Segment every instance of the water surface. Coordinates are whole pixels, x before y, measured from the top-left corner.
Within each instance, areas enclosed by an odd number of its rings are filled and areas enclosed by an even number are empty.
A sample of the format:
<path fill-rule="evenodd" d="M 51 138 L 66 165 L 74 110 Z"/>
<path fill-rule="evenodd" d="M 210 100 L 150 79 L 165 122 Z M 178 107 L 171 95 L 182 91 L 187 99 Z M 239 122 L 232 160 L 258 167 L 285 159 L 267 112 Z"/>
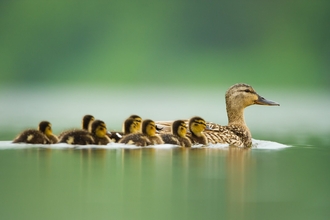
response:
<path fill-rule="evenodd" d="M 149 148 L 111 144 L 102 148 L 91 146 L 75 148 L 64 144 L 48 146 L 42 145 L 11 144 L 7 141 L 0 142 L 0 178 L 1 187 L 0 213 L 1 219 L 199 219 L 326 219 L 330 217 L 329 201 L 330 191 L 328 187 L 330 180 L 330 175 L 328 171 L 330 151 L 328 146 L 288 146 L 272 142 L 254 140 L 254 149 L 231 148 L 224 145 L 212 145 L 207 147 L 181 148 L 169 145 L 161 145 Z"/>

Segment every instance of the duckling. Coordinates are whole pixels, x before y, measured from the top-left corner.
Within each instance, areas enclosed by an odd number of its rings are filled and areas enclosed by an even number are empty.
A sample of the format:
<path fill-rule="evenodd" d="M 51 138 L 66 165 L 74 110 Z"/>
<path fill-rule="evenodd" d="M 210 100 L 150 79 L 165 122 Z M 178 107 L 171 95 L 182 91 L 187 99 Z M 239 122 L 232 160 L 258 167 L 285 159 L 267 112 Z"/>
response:
<path fill-rule="evenodd" d="M 185 121 L 183 120 L 177 120 L 173 122 L 171 128 L 171 133 L 166 133 L 160 134 L 161 137 L 164 143 L 168 144 L 172 144 L 177 145 L 184 147 L 191 147 L 192 143 L 191 142 L 186 136 L 187 131 L 187 127 Z"/>
<path fill-rule="evenodd" d="M 59 143 L 65 143 L 73 145 L 87 145 L 94 144 L 94 138 L 92 134 L 89 131 L 80 129 L 78 130 L 72 130 L 68 131 L 62 135 L 59 141 Z"/>
<path fill-rule="evenodd" d="M 200 117 L 194 117 L 190 119 L 188 123 L 189 125 L 189 129 L 191 133 L 187 134 L 187 136 L 193 144 L 200 144 L 207 145 L 208 142 L 206 137 L 203 132 L 204 131 L 206 127 L 206 123 L 205 120 Z"/>
<path fill-rule="evenodd" d="M 34 129 L 29 129 L 24 131 L 17 136 L 13 141 L 13 143 L 21 143 L 40 144 L 53 144 L 58 142 L 58 140 L 56 136 L 52 133 L 51 123 L 47 121 L 41 121 L 38 126 L 38 130 Z"/>
<path fill-rule="evenodd" d="M 132 133 L 136 133 L 141 131 L 141 122 L 137 122 L 136 120 L 132 118 L 129 118 L 125 120 L 123 126 L 123 135 L 127 135 Z"/>
<path fill-rule="evenodd" d="M 249 106 L 254 104 L 261 105 L 275 106 L 279 106 L 279 104 L 275 102 L 266 99 L 261 96 L 248 84 L 240 83 L 232 86 L 228 89 L 225 96 L 228 121 L 228 126 L 215 125 L 211 123 L 208 127 L 213 129 L 207 129 L 204 133 L 207 138 L 208 142 L 213 144 L 220 143 L 226 143 L 234 146 L 248 148 L 252 146 L 252 136 L 250 131 L 245 122 L 244 117 L 244 109 Z"/>
<path fill-rule="evenodd" d="M 95 119 L 94 116 L 90 115 L 85 115 L 82 120 L 82 129 L 85 130 L 89 130 L 87 131 L 92 130 L 90 129 L 91 125 Z"/>
<path fill-rule="evenodd" d="M 86 130 L 74 130 L 70 131 L 63 135 L 59 142 L 61 143 L 65 143 L 75 145 L 87 145 L 92 144 L 101 145 L 105 145 L 111 142 L 111 141 L 106 134 L 106 126 L 104 122 L 99 120 L 94 120 L 90 126 L 91 132 L 90 132 Z"/>
<path fill-rule="evenodd" d="M 119 142 L 120 139 L 125 135 L 132 133 L 139 132 L 141 129 L 141 125 L 142 119 L 140 116 L 136 115 L 131 115 L 129 118 L 124 121 L 123 125 L 122 132 L 117 131 L 109 132 L 107 134 L 110 139 L 115 142 Z M 131 129 L 131 126 L 134 126 L 134 128 L 132 127 Z M 134 124 L 131 123 L 134 122 Z"/>
<path fill-rule="evenodd" d="M 112 141 L 110 139 L 107 135 L 107 130 L 106 125 L 103 121 L 99 120 L 96 120 L 92 123 L 91 128 L 91 132 L 93 136 L 94 140 L 94 144 L 99 145 L 106 145 Z"/>
<path fill-rule="evenodd" d="M 154 121 L 147 119 L 148 120 L 144 120 L 142 126 L 142 133 L 145 134 L 152 143 L 153 145 L 162 144 L 164 143 L 158 134 L 157 133 L 156 135 L 157 127 Z"/>
<path fill-rule="evenodd" d="M 92 123 L 95 119 L 94 116 L 90 115 L 85 115 L 84 117 L 83 115 L 81 126 L 82 130 L 89 131 L 90 131 L 90 127 Z M 64 131 L 59 134 L 58 139 L 60 139 L 66 134 L 73 131 L 78 130 L 76 129 L 72 129 L 70 130 Z M 81 132 L 81 134 L 85 134 L 87 132 Z"/>
<path fill-rule="evenodd" d="M 154 121 L 147 119 L 148 120 L 144 120 L 142 124 L 142 133 L 138 132 L 139 133 L 135 133 L 129 134 L 123 137 L 119 142 L 119 143 L 132 144 L 138 146 L 145 146 L 157 144 L 162 144 L 163 142 L 157 134 L 156 136 L 156 126 L 154 122 Z"/>

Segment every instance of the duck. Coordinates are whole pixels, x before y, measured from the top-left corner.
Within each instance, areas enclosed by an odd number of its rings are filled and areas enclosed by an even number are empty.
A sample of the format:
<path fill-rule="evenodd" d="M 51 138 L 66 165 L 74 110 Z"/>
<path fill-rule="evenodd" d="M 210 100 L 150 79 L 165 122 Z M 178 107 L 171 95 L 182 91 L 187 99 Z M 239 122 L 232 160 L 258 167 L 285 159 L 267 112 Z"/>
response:
<path fill-rule="evenodd" d="M 132 133 L 136 133 L 141 131 L 141 122 L 136 121 L 134 118 L 129 118 L 125 120 L 123 124 L 123 130 L 122 134 L 125 135 L 131 134 Z"/>
<path fill-rule="evenodd" d="M 85 131 L 90 131 L 91 129 L 91 125 L 94 120 L 95 120 L 94 116 L 87 114 L 88 115 L 84 115 L 82 119 L 81 125 L 81 129 Z M 70 132 L 78 130 L 79 129 L 70 129 L 72 130 L 68 130 L 61 132 L 58 136 L 59 141 L 64 135 Z M 87 132 L 81 132 L 81 134 L 85 134 Z"/>
<path fill-rule="evenodd" d="M 225 94 L 226 108 L 228 120 L 228 125 L 222 125 L 211 122 L 206 122 L 206 128 L 203 133 L 206 138 L 208 143 L 213 144 L 227 144 L 230 146 L 244 148 L 252 148 L 252 136 L 250 131 L 244 120 L 244 109 L 249 106 L 254 105 L 276 106 L 280 106 L 280 104 L 276 102 L 267 99 L 261 96 L 255 91 L 253 87 L 245 83 L 238 83 L 233 85 L 227 90 Z M 158 127 L 164 127 L 164 131 L 168 125 L 169 121 L 158 121 L 156 123 Z"/>
<path fill-rule="evenodd" d="M 107 132 L 107 136 L 114 142 L 119 142 L 120 139 L 125 135 L 132 133 L 139 132 L 141 129 L 142 118 L 140 116 L 136 115 L 131 115 L 125 120 L 122 127 L 122 131 L 117 131 Z M 130 126 L 134 126 L 134 128 L 132 127 Z M 134 125 L 133 123 L 134 121 Z"/>
<path fill-rule="evenodd" d="M 59 140 L 59 143 L 64 143 L 72 145 L 87 145 L 94 144 L 94 138 L 92 134 L 87 130 L 80 129 L 76 130 L 71 130 L 64 133 Z"/>
<path fill-rule="evenodd" d="M 162 144 L 164 143 L 160 137 L 160 136 L 156 134 L 156 125 L 154 121 L 149 119 L 147 119 L 142 121 L 142 132 L 134 133 L 126 135 L 119 141 L 119 143 L 130 144 L 138 146 L 146 146 L 151 145 Z"/>
<path fill-rule="evenodd" d="M 46 121 L 41 121 L 38 126 L 38 129 L 29 129 L 24 131 L 17 136 L 13 141 L 13 143 L 20 143 L 39 144 L 54 144 L 58 142 L 58 140 L 57 136 L 52 133 L 52 126 L 50 122 Z"/>
<path fill-rule="evenodd" d="M 107 130 L 106 129 L 106 125 L 103 121 L 99 120 L 94 120 L 91 125 L 90 128 L 90 132 L 86 130 L 73 130 L 69 131 L 61 137 L 60 141 L 58 142 L 63 143 L 65 143 L 73 145 L 88 145 L 92 144 L 97 145 L 106 145 L 112 141 L 109 138 L 106 134 Z"/>
<path fill-rule="evenodd" d="M 193 145 L 195 145 L 199 144 L 206 145 L 208 144 L 208 141 L 206 137 L 203 132 L 204 131 L 206 127 L 206 123 L 204 119 L 200 117 L 196 116 L 194 117 L 193 117 L 189 120 L 188 124 L 190 132 L 187 136 L 190 140 Z"/>
<path fill-rule="evenodd" d="M 82 129 L 85 130 L 90 130 L 91 125 L 95 119 L 94 116 L 87 114 L 88 115 L 84 115 L 82 119 Z"/>
<path fill-rule="evenodd" d="M 103 122 L 105 121 L 98 120 L 94 120 L 91 126 L 91 132 L 93 136 L 94 140 L 94 144 L 99 145 L 106 145 L 111 142 L 110 138 L 107 135 L 107 128 L 105 123 Z"/>
<path fill-rule="evenodd" d="M 218 124 L 212 123 L 208 123 L 206 131 L 204 133 L 209 143 L 215 144 L 219 143 L 228 144 L 231 146 L 246 148 L 252 147 L 252 136 L 250 131 L 244 120 L 244 109 L 249 106 L 254 105 L 279 106 L 280 104 L 276 102 L 266 99 L 258 94 L 250 85 L 243 83 L 239 83 L 230 87 L 226 92 L 225 96 L 227 116 L 228 118 L 228 125 L 224 126 Z"/>
<path fill-rule="evenodd" d="M 177 120 L 173 122 L 171 128 L 171 133 L 164 133 L 160 134 L 160 136 L 165 144 L 169 144 L 178 145 L 184 147 L 191 147 L 192 145 L 192 144 L 189 138 L 186 137 L 187 131 L 187 126 L 185 121 L 183 120 Z"/>

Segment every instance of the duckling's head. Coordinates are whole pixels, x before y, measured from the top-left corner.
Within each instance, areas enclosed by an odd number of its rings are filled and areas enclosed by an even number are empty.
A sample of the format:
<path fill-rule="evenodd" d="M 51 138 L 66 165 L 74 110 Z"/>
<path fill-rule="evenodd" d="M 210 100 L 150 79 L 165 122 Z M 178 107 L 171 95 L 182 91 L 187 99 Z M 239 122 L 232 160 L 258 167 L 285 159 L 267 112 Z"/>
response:
<path fill-rule="evenodd" d="M 132 118 L 129 118 L 124 121 L 124 127 L 123 125 L 124 129 L 123 130 L 124 134 L 136 133 L 140 131 L 140 129 L 136 121 Z M 141 122 L 140 123 L 141 125 Z"/>
<path fill-rule="evenodd" d="M 189 128 L 192 133 L 198 136 L 200 136 L 201 132 L 203 132 L 204 131 L 206 127 L 206 123 L 204 119 L 200 117 L 194 117 L 190 119 L 188 125 L 189 123 Z"/>
<path fill-rule="evenodd" d="M 51 123 L 47 121 L 42 121 L 39 123 L 38 130 L 43 133 L 47 136 L 52 136 L 52 130 Z"/>
<path fill-rule="evenodd" d="M 255 91 L 251 86 L 246 84 L 240 83 L 241 84 L 236 84 L 232 86 L 227 90 L 225 98 L 226 98 L 226 102 L 227 108 L 243 109 L 248 106 L 255 104 L 261 105 L 278 106 L 279 106 L 279 104 L 275 102 L 266 99 L 261 96 L 255 92 Z"/>
<path fill-rule="evenodd" d="M 172 127 L 172 133 L 181 137 L 185 137 L 187 132 L 187 127 L 185 121 L 181 120 L 177 120 L 173 122 Z"/>
<path fill-rule="evenodd" d="M 146 135 L 153 136 L 157 135 L 156 134 L 156 125 L 154 121 L 149 119 L 147 119 L 142 122 L 142 133 Z"/>
<path fill-rule="evenodd" d="M 95 122 L 94 120 L 91 126 L 91 133 L 92 133 L 97 136 L 101 138 L 104 138 L 106 136 L 107 132 L 106 124 L 103 121 L 99 120 L 95 120 Z"/>
<path fill-rule="evenodd" d="M 132 115 L 128 118 L 130 118 L 134 119 L 134 121 L 137 127 L 137 130 L 140 131 L 141 130 L 142 118 L 140 116 L 136 115 Z"/>
<path fill-rule="evenodd" d="M 89 132 L 91 128 L 90 127 L 92 123 L 95 119 L 92 115 L 85 115 L 82 120 L 82 129 L 87 130 L 89 130 Z"/>

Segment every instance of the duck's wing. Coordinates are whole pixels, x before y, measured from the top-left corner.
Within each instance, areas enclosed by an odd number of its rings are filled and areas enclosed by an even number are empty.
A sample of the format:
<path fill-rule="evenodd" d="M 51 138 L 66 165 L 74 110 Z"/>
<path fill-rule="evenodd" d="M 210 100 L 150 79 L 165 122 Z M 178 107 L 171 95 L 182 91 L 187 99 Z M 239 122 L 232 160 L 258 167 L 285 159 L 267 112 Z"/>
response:
<path fill-rule="evenodd" d="M 239 147 L 244 147 L 244 137 L 248 136 L 248 134 L 241 127 L 234 125 L 226 126 L 222 126 L 218 124 L 214 123 L 210 122 L 212 123 L 207 123 L 207 127 L 204 133 L 208 141 L 208 143 L 215 144 L 220 143 L 232 145 Z"/>
<path fill-rule="evenodd" d="M 219 124 L 211 122 L 206 122 L 206 126 L 205 131 L 217 131 L 221 128 L 219 127 L 224 127 L 220 125 Z"/>

